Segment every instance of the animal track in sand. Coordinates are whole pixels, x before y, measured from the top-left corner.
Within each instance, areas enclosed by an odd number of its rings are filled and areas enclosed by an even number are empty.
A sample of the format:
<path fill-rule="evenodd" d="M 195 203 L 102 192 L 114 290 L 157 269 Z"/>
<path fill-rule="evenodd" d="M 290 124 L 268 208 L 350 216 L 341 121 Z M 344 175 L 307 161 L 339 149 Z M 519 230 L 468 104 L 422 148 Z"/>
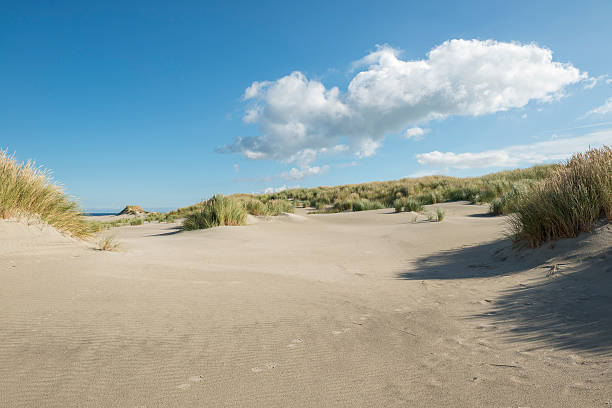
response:
<path fill-rule="evenodd" d="M 204 376 L 203 375 L 199 375 L 197 376 L 193 376 L 188 378 L 188 382 L 187 383 L 183 383 L 177 386 L 177 388 L 183 390 L 187 389 L 191 387 L 191 384 L 189 383 L 196 383 L 200 382 L 204 380 Z"/>
<path fill-rule="evenodd" d="M 276 367 L 276 363 L 274 362 L 266 362 L 263 367 L 255 367 L 251 368 L 251 371 L 254 373 L 258 373 L 262 372 L 267 369 L 268 370 L 274 369 Z"/>
<path fill-rule="evenodd" d="M 360 325 L 360 326 L 364 324 L 365 320 L 366 322 L 370 316 L 370 314 L 366 314 L 362 316 L 360 316 L 358 321 L 354 320 L 352 322 L 353 324 Z"/>
<path fill-rule="evenodd" d="M 291 343 L 287 345 L 287 348 L 294 348 L 298 346 L 299 344 L 303 343 L 303 339 L 299 338 L 293 339 Z"/>

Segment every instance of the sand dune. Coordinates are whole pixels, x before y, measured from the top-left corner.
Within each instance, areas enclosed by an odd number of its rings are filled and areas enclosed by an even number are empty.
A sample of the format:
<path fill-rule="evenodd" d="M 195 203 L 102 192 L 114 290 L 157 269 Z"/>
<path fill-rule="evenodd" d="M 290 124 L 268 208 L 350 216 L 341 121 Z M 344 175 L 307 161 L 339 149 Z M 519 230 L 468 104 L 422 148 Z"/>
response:
<path fill-rule="evenodd" d="M 483 216 L 487 208 L 463 203 L 442 204 L 447 215 L 443 222 L 413 221 L 413 215 L 388 209 L 356 213 L 251 218 L 249 226 L 182 232 L 173 224 L 151 224 L 113 229 L 122 245 L 119 252 L 103 252 L 54 232 L 14 222 L 0 223 L 0 407 L 132 407 L 313 406 L 606 407 L 612 400 L 612 227 L 603 226 L 593 233 L 535 250 L 515 251 L 504 234 L 505 218 Z"/>

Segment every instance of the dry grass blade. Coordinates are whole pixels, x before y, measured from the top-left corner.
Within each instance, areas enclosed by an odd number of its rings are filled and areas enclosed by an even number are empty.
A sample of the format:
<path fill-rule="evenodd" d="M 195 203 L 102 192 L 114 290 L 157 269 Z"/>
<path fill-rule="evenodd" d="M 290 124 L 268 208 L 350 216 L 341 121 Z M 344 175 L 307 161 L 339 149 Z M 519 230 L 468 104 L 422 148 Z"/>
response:
<path fill-rule="evenodd" d="M 551 176 L 535 186 L 521 197 L 515 205 L 516 212 L 511 216 L 511 225 L 517 242 L 521 242 L 533 248 L 549 240 L 575 237 L 582 232 L 590 232 L 602 220 L 610 221 L 612 217 L 612 148 L 605 146 L 600 149 L 591 149 L 584 153 L 576 154 L 563 165 L 556 169 Z"/>
<path fill-rule="evenodd" d="M 119 243 L 113 235 L 108 235 L 100 238 L 98 242 L 98 249 L 101 251 L 114 251 L 118 249 L 120 244 Z"/>
<path fill-rule="evenodd" d="M 81 218 L 81 211 L 76 203 L 67 196 L 61 187 L 53 183 L 48 171 L 35 166 L 34 162 L 21 163 L 17 162 L 13 155 L 8 155 L 6 150 L 0 150 L 0 218 L 37 218 L 61 231 L 80 238 L 90 235 L 88 226 Z"/>

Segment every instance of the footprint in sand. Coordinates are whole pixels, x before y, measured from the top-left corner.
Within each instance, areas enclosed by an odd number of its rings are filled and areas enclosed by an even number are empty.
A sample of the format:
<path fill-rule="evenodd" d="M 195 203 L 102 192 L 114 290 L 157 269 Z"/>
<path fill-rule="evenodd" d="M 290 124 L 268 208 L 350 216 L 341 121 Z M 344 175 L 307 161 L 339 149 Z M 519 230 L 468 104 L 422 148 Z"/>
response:
<path fill-rule="evenodd" d="M 276 367 L 276 363 L 274 362 L 266 362 L 265 364 L 264 362 L 264 367 L 255 367 L 251 368 L 251 371 L 254 373 L 258 373 L 262 372 L 266 369 L 270 370 L 275 368 Z"/>
<path fill-rule="evenodd" d="M 299 338 L 293 339 L 291 343 L 287 345 L 287 348 L 293 348 L 297 347 L 300 343 L 303 343 L 303 339 Z"/>
<path fill-rule="evenodd" d="M 527 375 L 520 375 L 516 376 L 512 375 L 514 376 L 510 376 L 510 381 L 511 381 L 517 384 L 524 385 L 530 385 L 533 383 Z"/>
<path fill-rule="evenodd" d="M 197 376 L 193 376 L 189 378 L 187 383 L 184 383 L 177 386 L 178 389 L 182 389 L 183 390 L 187 389 L 191 387 L 191 384 L 189 383 L 196 383 L 200 382 L 204 380 L 204 376 L 203 375 L 199 375 Z"/>

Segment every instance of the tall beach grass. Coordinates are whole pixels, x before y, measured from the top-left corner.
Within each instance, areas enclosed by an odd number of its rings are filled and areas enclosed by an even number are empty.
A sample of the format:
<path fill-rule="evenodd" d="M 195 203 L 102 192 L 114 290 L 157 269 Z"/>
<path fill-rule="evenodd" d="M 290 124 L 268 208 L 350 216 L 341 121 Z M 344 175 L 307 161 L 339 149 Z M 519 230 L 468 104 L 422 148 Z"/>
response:
<path fill-rule="evenodd" d="M 77 203 L 68 197 L 60 186 L 54 184 L 48 171 L 38 167 L 31 160 L 25 163 L 16 161 L 13 155 L 9 155 L 6 150 L 0 150 L 0 218 L 20 218 L 37 219 L 52 226 L 58 230 L 76 237 L 83 238 L 89 235 L 88 224 L 81 219 L 81 211 Z"/>
<path fill-rule="evenodd" d="M 247 213 L 243 205 L 237 200 L 226 197 L 222 195 L 217 195 L 203 203 L 201 208 L 187 215 L 184 220 L 183 227 L 186 230 L 204 229 L 219 226 L 228 226 L 245 225 Z"/>
<path fill-rule="evenodd" d="M 515 240 L 533 248 L 549 240 L 575 237 L 582 232 L 590 232 L 599 222 L 612 220 L 612 148 L 605 146 L 599 149 L 591 149 L 584 153 L 577 154 L 553 171 L 551 175 L 540 183 L 536 184 L 517 201 L 510 220 Z"/>

